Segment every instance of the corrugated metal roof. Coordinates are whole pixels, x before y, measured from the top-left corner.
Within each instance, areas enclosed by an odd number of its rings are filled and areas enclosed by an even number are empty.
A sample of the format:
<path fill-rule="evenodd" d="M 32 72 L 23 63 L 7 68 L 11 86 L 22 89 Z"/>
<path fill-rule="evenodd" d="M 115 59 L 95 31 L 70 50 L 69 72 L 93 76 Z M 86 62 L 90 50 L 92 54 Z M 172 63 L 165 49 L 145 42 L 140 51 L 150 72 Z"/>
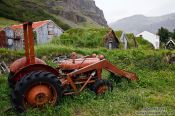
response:
<path fill-rule="evenodd" d="M 4 30 L 2 29 L 4 28 L 0 28 L 0 31 Z"/>
<path fill-rule="evenodd" d="M 45 20 L 43 21 L 33 22 L 32 27 L 34 29 L 38 28 L 48 23 L 49 21 L 50 20 Z M 16 25 L 10 26 L 14 29 L 22 29 L 23 28 L 23 24 L 19 24 L 21 25 Z"/>

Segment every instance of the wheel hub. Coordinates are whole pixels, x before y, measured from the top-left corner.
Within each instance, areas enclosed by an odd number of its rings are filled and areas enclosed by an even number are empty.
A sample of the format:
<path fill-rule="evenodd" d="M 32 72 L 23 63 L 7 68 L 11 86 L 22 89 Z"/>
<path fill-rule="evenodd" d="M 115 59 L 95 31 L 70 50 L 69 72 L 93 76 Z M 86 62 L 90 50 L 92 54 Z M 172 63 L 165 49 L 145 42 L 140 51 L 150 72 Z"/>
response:
<path fill-rule="evenodd" d="M 36 96 L 35 100 L 37 104 L 42 104 L 46 102 L 47 101 L 47 97 L 44 93 L 40 93 L 37 95 Z"/>
<path fill-rule="evenodd" d="M 98 94 L 104 94 L 108 88 L 107 85 L 102 85 L 104 86 L 100 86 L 97 91 Z"/>
<path fill-rule="evenodd" d="M 48 87 L 50 86 L 44 85 L 37 85 L 33 87 L 28 91 L 26 98 L 27 98 L 27 101 L 30 105 L 35 106 L 40 106 L 45 104 L 49 102 L 52 97 L 52 93 L 50 88 Z"/>

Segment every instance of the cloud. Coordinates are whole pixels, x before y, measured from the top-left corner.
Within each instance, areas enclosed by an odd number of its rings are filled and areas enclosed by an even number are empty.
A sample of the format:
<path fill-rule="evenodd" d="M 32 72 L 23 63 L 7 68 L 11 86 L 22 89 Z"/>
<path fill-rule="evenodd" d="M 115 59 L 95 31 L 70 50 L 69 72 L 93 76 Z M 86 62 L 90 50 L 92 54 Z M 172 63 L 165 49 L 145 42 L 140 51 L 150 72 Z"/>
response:
<path fill-rule="evenodd" d="M 96 4 L 99 8 L 103 10 L 106 20 L 107 18 L 108 23 L 113 22 L 119 19 L 133 15 L 138 14 L 142 14 L 148 16 L 157 16 L 169 13 L 175 12 L 175 0 L 95 0 Z"/>

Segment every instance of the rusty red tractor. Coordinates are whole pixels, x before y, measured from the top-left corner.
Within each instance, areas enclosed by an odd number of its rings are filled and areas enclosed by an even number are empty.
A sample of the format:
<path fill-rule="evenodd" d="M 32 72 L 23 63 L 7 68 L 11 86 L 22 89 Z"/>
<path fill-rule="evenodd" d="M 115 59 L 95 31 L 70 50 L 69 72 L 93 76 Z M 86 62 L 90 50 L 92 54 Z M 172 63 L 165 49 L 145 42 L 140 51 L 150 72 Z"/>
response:
<path fill-rule="evenodd" d="M 40 59 L 35 57 L 34 46 L 34 42 L 32 28 L 32 22 L 28 22 L 23 24 L 24 37 L 25 53 L 25 57 L 19 59 L 12 63 L 10 67 L 10 72 L 8 80 L 10 86 L 12 90 L 12 97 L 11 95 L 12 104 L 17 111 L 22 112 L 26 110 L 31 107 L 42 107 L 46 104 L 53 106 L 60 102 L 61 98 L 64 96 L 76 94 L 80 94 L 85 88 L 90 87 L 92 91 L 93 91 L 98 95 L 105 93 L 107 91 L 112 91 L 112 83 L 108 80 L 102 78 L 102 70 L 104 69 L 114 74 L 127 78 L 131 80 L 137 80 L 136 74 L 122 70 L 118 68 L 105 59 L 103 55 L 97 55 L 95 54 L 78 58 L 77 57 L 76 53 L 72 53 L 70 59 L 60 61 L 57 68 L 53 68 Z"/>

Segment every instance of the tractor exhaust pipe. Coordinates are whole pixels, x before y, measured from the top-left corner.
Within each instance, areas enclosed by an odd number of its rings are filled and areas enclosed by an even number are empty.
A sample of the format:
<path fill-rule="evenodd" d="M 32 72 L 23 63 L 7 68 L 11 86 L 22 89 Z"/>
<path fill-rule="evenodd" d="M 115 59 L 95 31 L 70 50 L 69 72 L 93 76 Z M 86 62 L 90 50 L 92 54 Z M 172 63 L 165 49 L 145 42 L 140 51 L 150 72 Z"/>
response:
<path fill-rule="evenodd" d="M 27 65 L 31 64 L 35 64 L 35 58 L 34 43 L 34 39 L 33 35 L 32 22 L 27 22 L 23 24 L 24 38 L 25 52 L 26 59 L 26 63 Z"/>

